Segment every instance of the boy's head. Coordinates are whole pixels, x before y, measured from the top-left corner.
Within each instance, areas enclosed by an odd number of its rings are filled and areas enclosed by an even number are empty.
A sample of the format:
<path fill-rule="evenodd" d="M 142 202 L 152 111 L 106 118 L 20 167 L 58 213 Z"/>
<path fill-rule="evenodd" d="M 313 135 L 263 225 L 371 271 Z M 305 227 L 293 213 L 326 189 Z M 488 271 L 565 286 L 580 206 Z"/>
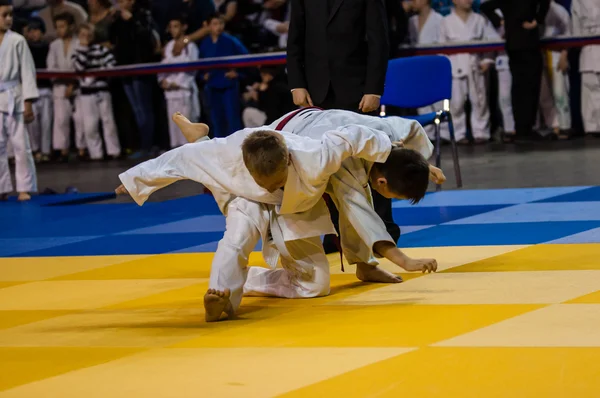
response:
<path fill-rule="evenodd" d="M 424 197 L 428 187 L 429 181 L 429 165 L 425 158 L 418 152 L 410 149 L 400 148 L 394 148 L 385 163 L 375 163 L 372 168 L 370 177 L 371 181 L 371 187 L 383 196 L 389 199 L 393 198 L 409 200 L 412 204 L 416 204 Z"/>
<path fill-rule="evenodd" d="M 135 4 L 135 0 L 117 0 L 117 2 L 119 10 L 125 10 L 131 12 L 132 12 Z"/>
<path fill-rule="evenodd" d="M 188 27 L 185 16 L 177 16 L 170 18 L 168 27 L 168 31 L 173 39 L 177 40 L 184 36 Z"/>
<path fill-rule="evenodd" d="M 28 21 L 27 28 L 27 39 L 33 42 L 38 42 L 42 40 L 43 36 L 46 32 L 45 25 L 42 19 L 38 17 L 33 17 Z"/>
<path fill-rule="evenodd" d="M 79 26 L 78 33 L 78 38 L 81 45 L 86 46 L 90 45 L 93 42 L 94 38 L 94 27 L 92 24 L 88 23 L 84 23 Z"/>
<path fill-rule="evenodd" d="M 281 135 L 273 131 L 261 130 L 253 133 L 247 136 L 242 145 L 242 152 L 245 165 L 257 184 L 271 193 L 285 186 L 287 181 L 288 169 L 291 158 L 286 143 Z"/>
<path fill-rule="evenodd" d="M 273 80 L 277 75 L 277 67 L 275 66 L 265 65 L 267 66 L 261 66 L 260 68 L 260 72 L 261 78 L 263 82 L 267 83 Z"/>
<path fill-rule="evenodd" d="M 54 18 L 54 22 L 57 34 L 58 37 L 62 39 L 68 38 L 72 36 L 74 32 L 75 21 L 74 16 L 70 13 L 67 12 L 56 15 Z"/>
<path fill-rule="evenodd" d="M 208 18 L 207 21 L 211 35 L 216 36 L 218 36 L 222 34 L 224 30 L 225 25 L 225 21 L 223 16 L 219 13 L 215 13 Z"/>
<path fill-rule="evenodd" d="M 12 0 L 0 0 L 0 32 L 4 33 L 5 32 L 12 28 L 13 22 L 13 11 Z"/>
<path fill-rule="evenodd" d="M 413 0 L 412 3 L 412 7 L 414 11 L 418 13 L 430 7 L 431 0 Z"/>
<path fill-rule="evenodd" d="M 474 0 L 453 0 L 453 1 L 455 8 L 464 11 L 472 11 L 473 1 Z"/>

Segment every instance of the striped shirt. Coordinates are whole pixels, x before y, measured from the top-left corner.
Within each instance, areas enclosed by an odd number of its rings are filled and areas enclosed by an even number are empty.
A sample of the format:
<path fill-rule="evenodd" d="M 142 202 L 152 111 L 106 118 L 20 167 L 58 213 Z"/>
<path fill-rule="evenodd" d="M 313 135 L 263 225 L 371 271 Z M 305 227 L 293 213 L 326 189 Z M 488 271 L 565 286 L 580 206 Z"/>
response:
<path fill-rule="evenodd" d="M 116 65 L 116 61 L 111 51 L 106 47 L 100 44 L 94 44 L 88 47 L 78 46 L 75 51 L 72 58 L 74 66 L 76 71 L 81 72 L 92 69 L 102 69 L 111 68 Z M 79 79 L 81 90 L 84 95 L 99 91 L 104 91 L 108 89 L 107 78 L 99 77 L 84 77 Z"/>

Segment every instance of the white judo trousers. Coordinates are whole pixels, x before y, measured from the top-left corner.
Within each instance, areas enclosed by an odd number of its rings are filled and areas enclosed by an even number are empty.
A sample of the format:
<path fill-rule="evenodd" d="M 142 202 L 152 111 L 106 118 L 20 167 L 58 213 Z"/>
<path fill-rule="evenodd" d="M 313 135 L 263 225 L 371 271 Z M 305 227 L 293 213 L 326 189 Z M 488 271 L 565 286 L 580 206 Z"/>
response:
<path fill-rule="evenodd" d="M 166 98 L 166 102 L 168 115 L 170 144 L 171 148 L 175 148 L 186 144 L 187 142 L 181 131 L 172 119 L 172 115 L 177 112 L 179 112 L 188 118 L 192 119 L 192 102 L 191 93 L 187 97 L 185 96 Z"/>
<path fill-rule="evenodd" d="M 53 109 L 52 93 L 50 89 L 39 89 L 40 95 L 37 101 L 33 105 L 33 109 L 35 116 L 35 120 L 27 126 L 28 133 L 30 138 L 31 148 L 33 152 L 41 151 L 42 154 L 47 155 L 51 155 L 52 145 L 52 131 Z"/>
<path fill-rule="evenodd" d="M 53 90 L 53 102 L 54 114 L 52 140 L 54 150 L 68 150 L 71 146 L 71 120 L 73 120 L 75 131 L 75 145 L 78 150 L 86 149 L 86 141 L 83 124 L 83 116 L 81 110 L 82 106 L 79 94 L 73 99 L 65 98 L 65 94 L 66 86 L 55 86 Z"/>
<path fill-rule="evenodd" d="M 511 90 L 512 84 L 512 75 L 509 68 L 509 61 L 507 55 L 499 55 L 496 60 L 496 68 L 498 76 L 498 97 L 500 110 L 502 115 L 504 132 L 513 133 L 515 132 L 515 125 L 512 104 Z"/>
<path fill-rule="evenodd" d="M 582 48 L 580 56 L 580 69 L 582 82 L 581 93 L 582 111 L 585 133 L 600 133 L 600 45 L 590 45 Z M 574 35 L 600 35 L 600 3 L 596 0 L 573 0 L 571 7 L 572 26 Z"/>
<path fill-rule="evenodd" d="M 13 184 L 11 179 L 7 153 L 7 145 L 10 141 L 14 152 L 16 173 L 15 174 L 17 192 L 37 192 L 37 181 L 35 165 L 32 153 L 28 134 L 24 121 L 23 113 L 15 113 L 11 115 L 5 112 L 0 112 L 0 194 L 9 193 L 13 191 Z"/>
<path fill-rule="evenodd" d="M 101 91 L 93 94 L 79 95 L 79 102 L 80 113 L 82 120 L 85 141 L 91 159 L 99 160 L 104 157 L 102 142 L 99 131 L 99 126 L 101 121 L 106 150 L 109 155 L 114 156 L 120 155 L 121 149 L 116 125 L 113 112 L 112 99 L 111 95 L 109 91 Z"/>
<path fill-rule="evenodd" d="M 410 41 L 412 45 L 421 44 L 434 44 L 440 42 L 440 32 L 443 16 L 432 9 L 423 25 L 419 30 L 419 16 L 415 15 L 410 18 L 408 29 Z M 420 115 L 437 112 L 443 109 L 443 100 L 434 104 L 428 106 L 422 107 L 417 110 Z M 424 126 L 427 134 L 433 141 L 435 138 L 435 130 L 433 125 Z M 444 134 L 444 138 L 449 138 L 449 131 L 446 127 Z"/>
<path fill-rule="evenodd" d="M 212 265 L 209 285 L 211 289 L 223 290 L 228 288 L 232 291 L 230 300 L 234 310 L 239 308 L 243 295 L 291 298 L 308 298 L 328 295 L 330 290 L 329 265 L 319 236 L 291 241 L 284 241 L 280 225 L 271 221 L 275 206 L 258 203 L 241 198 L 236 198 L 229 204 L 226 219 L 226 228 L 223 239 L 219 243 Z M 249 256 L 259 242 L 262 230 L 269 230 L 275 246 L 279 252 L 282 268 L 247 267 Z M 302 274 L 299 269 L 313 269 L 312 274 Z M 232 258 L 238 258 L 236 267 L 231 264 Z"/>

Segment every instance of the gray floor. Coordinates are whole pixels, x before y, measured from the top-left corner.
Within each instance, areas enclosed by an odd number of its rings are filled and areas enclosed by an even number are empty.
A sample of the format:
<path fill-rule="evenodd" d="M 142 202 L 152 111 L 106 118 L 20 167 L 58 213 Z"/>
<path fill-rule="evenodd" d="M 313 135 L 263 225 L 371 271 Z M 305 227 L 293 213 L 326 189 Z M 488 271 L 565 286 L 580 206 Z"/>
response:
<path fill-rule="evenodd" d="M 588 138 L 561 142 L 539 142 L 514 145 L 490 144 L 484 146 L 460 148 L 460 161 L 465 189 L 537 187 L 599 185 L 600 139 Z M 113 161 L 108 162 L 55 164 L 43 164 L 38 166 L 39 191 L 49 188 L 63 193 L 66 187 L 74 186 L 81 192 L 107 192 L 119 185 L 118 174 L 136 164 L 128 161 Z M 197 184 L 185 181 L 177 183 L 157 193 L 152 200 L 162 200 L 201 193 L 203 189 Z M 442 166 L 448 178 L 444 189 L 456 189 L 449 147 L 443 148 Z"/>

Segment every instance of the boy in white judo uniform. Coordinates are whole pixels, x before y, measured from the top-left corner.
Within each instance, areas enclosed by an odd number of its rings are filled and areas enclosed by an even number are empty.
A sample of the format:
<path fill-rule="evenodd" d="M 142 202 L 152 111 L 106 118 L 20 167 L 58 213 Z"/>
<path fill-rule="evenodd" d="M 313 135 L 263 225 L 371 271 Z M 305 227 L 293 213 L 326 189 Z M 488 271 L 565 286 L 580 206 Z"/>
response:
<path fill-rule="evenodd" d="M 440 14 L 432 9 L 430 0 L 414 0 L 412 3 L 412 8 L 417 14 L 410 17 L 408 24 L 408 31 L 411 45 L 426 44 L 434 44 L 440 42 L 441 25 L 444 17 Z M 440 111 L 443 107 L 443 101 L 438 103 L 418 109 L 419 114 L 425 114 Z M 430 125 L 425 127 L 428 136 L 433 140 L 435 139 L 435 131 L 434 126 Z M 449 137 L 449 131 L 445 131 L 444 137 Z"/>
<path fill-rule="evenodd" d="M 320 239 L 320 235 L 333 232 L 327 209 L 321 197 L 327 187 L 331 175 L 337 172 L 343 160 L 353 155 L 371 162 L 384 162 L 391 152 L 391 142 L 385 133 L 364 126 L 350 125 L 325 133 L 320 141 L 265 129 L 245 129 L 227 138 L 186 145 L 120 175 L 123 185 L 116 192 L 129 192 L 139 205 L 153 191 L 180 179 L 189 178 L 202 183 L 211 190 L 227 218 L 227 228 L 213 261 L 210 289 L 205 297 L 206 316 L 208 321 L 218 320 L 223 312 L 232 314 L 239 306 L 243 293 L 295 298 L 325 296 L 329 291 L 329 268 Z M 259 270 L 250 273 L 246 267 L 249 255 L 261 237 L 264 243 L 263 254 L 267 263 L 274 266 L 281 252 L 283 270 Z M 404 264 L 410 270 L 436 270 L 435 260 L 424 260 Z"/>
<path fill-rule="evenodd" d="M 450 56 L 452 67 L 453 80 L 452 89 L 452 97 L 450 102 L 457 142 L 464 144 L 468 143 L 466 135 L 467 129 L 465 105 L 468 98 L 471 103 L 471 125 L 473 137 L 476 144 L 488 142 L 490 138 L 490 113 L 487 99 L 485 74 L 494 61 L 491 57 L 483 56 L 477 53 L 463 53 Z M 473 0 L 454 0 L 454 7 L 450 15 L 446 16 L 442 21 L 440 42 L 463 42 L 483 40 L 499 40 L 500 37 L 489 21 L 484 17 L 472 11 Z"/>
<path fill-rule="evenodd" d="M 547 128 L 550 128 L 556 137 L 566 139 L 571 128 L 571 116 L 569 90 L 570 92 L 568 71 L 569 67 L 567 50 L 560 51 L 544 51 L 544 67 L 542 75 L 540 98 L 540 110 Z M 552 1 L 546 16 L 544 38 L 571 35 L 571 23 L 568 11 L 556 1 Z"/>
<path fill-rule="evenodd" d="M 53 126 L 53 149 L 61 151 L 61 159 L 67 161 L 71 144 L 70 140 L 71 132 L 70 124 L 73 119 L 75 127 L 76 146 L 80 156 L 84 156 L 86 147 L 85 136 L 79 110 L 77 109 L 76 88 L 77 81 L 73 79 L 54 79 L 53 84 L 54 117 Z M 75 32 L 75 20 L 72 14 L 66 13 L 54 16 L 54 22 L 59 38 L 53 41 L 50 45 L 47 62 L 47 69 L 74 72 L 72 59 L 79 42 Z"/>
<path fill-rule="evenodd" d="M 106 77 L 81 77 L 79 82 L 80 92 L 77 105 L 80 109 L 78 111 L 81 118 L 85 135 L 85 140 L 91 160 L 104 160 L 104 155 L 102 141 L 99 131 L 99 125 L 101 121 L 107 155 L 116 160 L 122 153 L 113 111 L 112 98 Z M 81 72 L 93 69 L 105 69 L 112 68 L 116 65 L 116 61 L 110 50 L 102 44 L 94 42 L 94 26 L 86 23 L 79 26 L 78 45 L 73 55 L 73 64 L 76 71 Z"/>
<path fill-rule="evenodd" d="M 187 118 L 195 122 L 199 120 L 200 116 L 200 112 L 199 91 L 196 82 L 196 71 L 181 72 L 166 74 L 159 74 L 158 79 L 165 96 L 169 121 L 170 146 L 173 148 L 186 144 L 186 140 L 177 126 L 169 117 L 176 112 L 180 112 Z M 165 48 L 162 63 L 181 63 L 197 61 L 199 57 L 199 50 L 195 43 L 189 42 L 179 55 L 175 56 L 173 50 L 175 43 L 184 38 L 187 30 L 187 25 L 183 17 L 173 17 L 169 23 L 169 32 L 173 39 L 168 42 Z"/>
<path fill-rule="evenodd" d="M 7 155 L 7 144 L 10 140 L 15 156 L 16 178 L 16 188 L 18 192 L 18 200 L 25 201 L 30 199 L 29 192 L 37 192 L 37 179 L 34 159 L 31 150 L 29 137 L 25 124 L 33 121 L 35 117 L 33 111 L 32 102 L 37 99 L 39 95 L 36 83 L 36 73 L 33 58 L 24 37 L 10 30 L 13 22 L 13 9 L 11 0 L 0 0 L 0 59 L 1 63 L 0 72 L 0 200 L 5 200 L 13 188 Z"/>
<path fill-rule="evenodd" d="M 600 45 L 589 45 L 582 48 L 580 56 L 580 70 L 582 82 L 581 95 L 583 123 L 586 134 L 590 134 L 600 138 Z M 574 36 L 585 35 L 600 35 L 600 2 L 597 0 L 573 0 L 571 7 L 572 28 Z"/>

